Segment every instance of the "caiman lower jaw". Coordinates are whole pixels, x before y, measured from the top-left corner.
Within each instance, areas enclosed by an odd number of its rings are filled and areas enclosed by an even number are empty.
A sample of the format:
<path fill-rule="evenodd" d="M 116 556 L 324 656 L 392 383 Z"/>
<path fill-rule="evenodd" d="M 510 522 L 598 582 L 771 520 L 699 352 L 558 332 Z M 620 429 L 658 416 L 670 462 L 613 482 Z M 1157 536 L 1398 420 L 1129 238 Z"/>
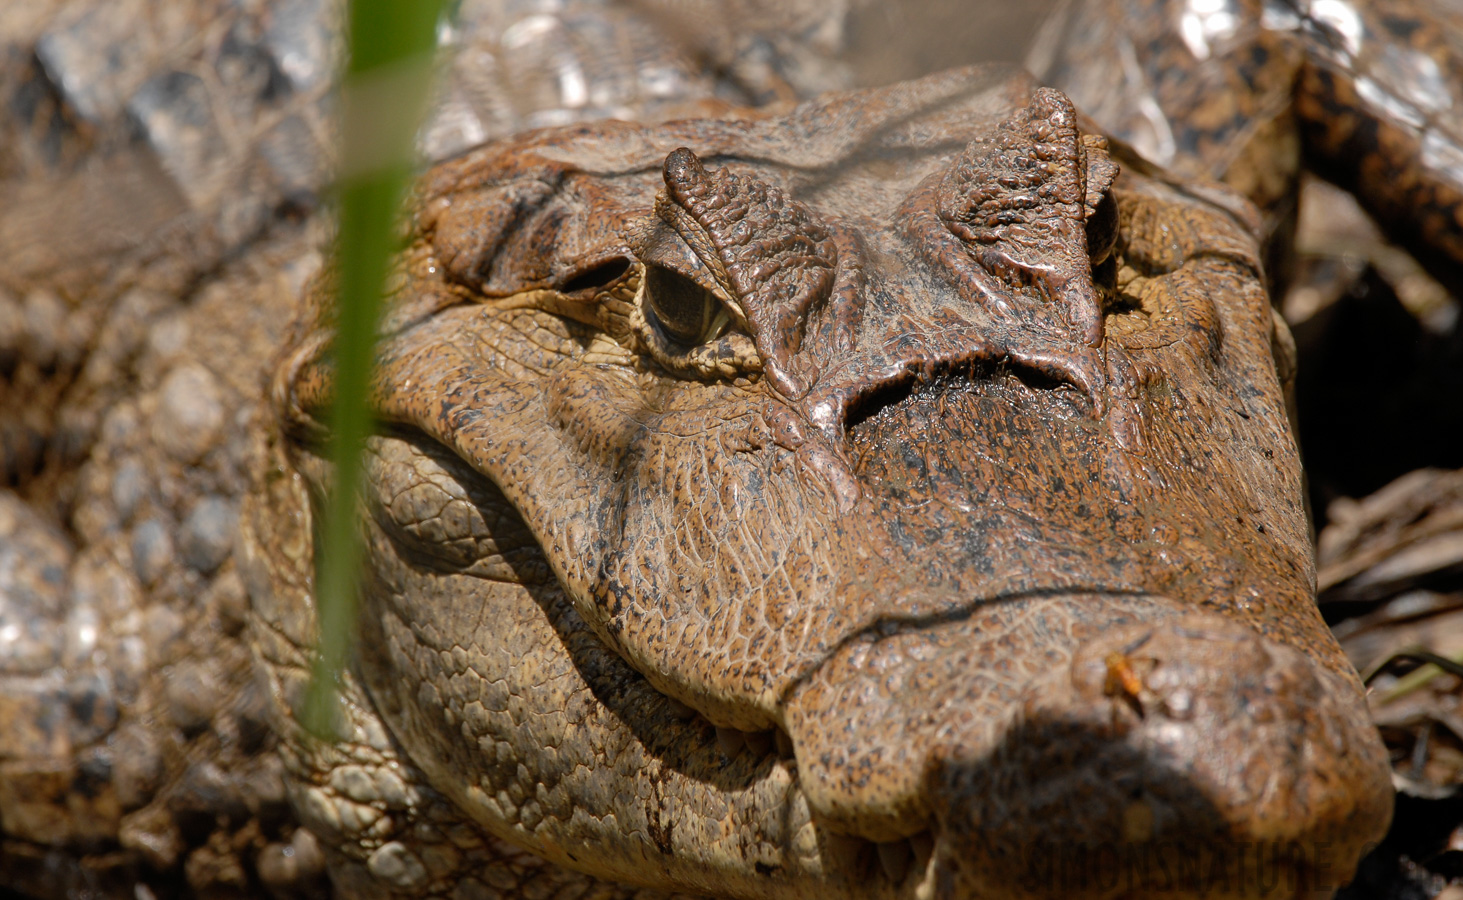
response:
<path fill-rule="evenodd" d="M 1083 634 L 1056 602 L 984 622 L 981 616 L 845 647 L 791 697 L 787 721 L 798 756 L 799 777 L 815 819 L 868 840 L 886 842 L 932 830 L 937 840 L 926 871 L 909 876 L 916 896 L 992 900 L 1145 897 L 1321 897 L 1347 883 L 1368 843 L 1381 839 L 1390 818 L 1391 791 L 1385 755 L 1354 685 L 1295 650 L 1213 614 L 1186 612 L 1157 597 L 1147 601 L 1078 598 L 1102 625 Z M 1100 867 L 1122 864 L 1115 878 Z M 999 638 L 982 629 L 1001 624 Z"/>

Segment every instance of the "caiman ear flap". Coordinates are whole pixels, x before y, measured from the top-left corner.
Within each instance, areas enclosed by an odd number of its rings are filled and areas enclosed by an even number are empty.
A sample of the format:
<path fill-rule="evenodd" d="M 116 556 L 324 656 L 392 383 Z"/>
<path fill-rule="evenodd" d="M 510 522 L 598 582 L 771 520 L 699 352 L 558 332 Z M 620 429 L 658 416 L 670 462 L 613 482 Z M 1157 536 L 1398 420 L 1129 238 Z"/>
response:
<path fill-rule="evenodd" d="M 1278 309 L 1271 307 L 1271 351 L 1276 367 L 1277 375 L 1285 400 L 1287 415 L 1293 436 L 1299 436 L 1296 388 L 1296 380 L 1298 369 L 1298 351 L 1295 339 L 1287 323 Z"/>
<path fill-rule="evenodd" d="M 1116 202 L 1111 189 L 1120 170 L 1118 165 L 1108 155 L 1108 141 L 1100 135 L 1083 133 L 1079 140 L 1085 180 L 1085 212 L 1087 245 L 1091 264 L 1094 269 L 1109 259 L 1115 249 L 1119 232 L 1119 222 Z"/>

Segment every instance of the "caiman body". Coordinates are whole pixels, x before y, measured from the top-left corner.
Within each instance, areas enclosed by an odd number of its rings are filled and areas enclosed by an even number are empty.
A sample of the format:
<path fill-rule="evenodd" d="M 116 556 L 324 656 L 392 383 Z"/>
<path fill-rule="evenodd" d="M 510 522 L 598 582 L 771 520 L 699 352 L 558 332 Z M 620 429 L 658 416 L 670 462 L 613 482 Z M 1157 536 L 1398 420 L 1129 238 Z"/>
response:
<path fill-rule="evenodd" d="M 475 882 L 475 852 L 498 839 L 590 876 L 651 887 L 737 897 L 1309 896 L 1336 889 L 1390 817 L 1388 766 L 1355 677 L 1315 608 L 1312 551 L 1281 376 L 1294 366 L 1288 336 L 1264 292 L 1254 207 L 1220 187 L 1174 180 L 1098 136 L 1062 95 L 1000 68 L 961 70 L 885 89 L 827 96 L 780 117 L 549 129 L 489 145 L 431 171 L 421 184 L 387 319 L 372 400 L 383 424 L 368 453 L 361 626 L 336 747 L 307 736 L 295 721 L 315 628 L 309 574 L 310 503 L 331 481 L 317 449 L 330 392 L 328 277 L 318 284 L 272 387 L 279 429 L 244 516 L 243 574 L 254 602 L 254 645 L 274 701 L 295 809 L 325 843 L 344 891 L 432 893 Z M 1051 861 L 1105 848 L 1125 861 L 1118 881 L 1052 873 Z"/>

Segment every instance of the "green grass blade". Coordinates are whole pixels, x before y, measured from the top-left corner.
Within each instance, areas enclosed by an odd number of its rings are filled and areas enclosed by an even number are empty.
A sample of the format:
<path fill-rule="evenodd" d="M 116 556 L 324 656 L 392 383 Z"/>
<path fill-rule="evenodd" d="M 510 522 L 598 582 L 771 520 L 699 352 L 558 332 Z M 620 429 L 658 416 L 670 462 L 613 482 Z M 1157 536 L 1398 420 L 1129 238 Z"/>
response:
<path fill-rule="evenodd" d="M 357 526 L 363 445 L 372 425 L 367 398 L 384 285 L 396 246 L 396 221 L 413 168 L 413 147 L 430 86 L 435 35 L 442 9 L 441 0 L 351 0 L 348 13 L 348 62 L 342 88 L 343 114 L 337 255 L 339 289 L 337 331 L 331 354 L 336 367 L 329 453 L 335 470 L 334 486 L 325 503 L 316 548 L 316 595 L 320 635 L 312 681 L 302 715 L 303 724 L 318 736 L 335 736 L 336 685 L 353 637 L 361 551 Z"/>

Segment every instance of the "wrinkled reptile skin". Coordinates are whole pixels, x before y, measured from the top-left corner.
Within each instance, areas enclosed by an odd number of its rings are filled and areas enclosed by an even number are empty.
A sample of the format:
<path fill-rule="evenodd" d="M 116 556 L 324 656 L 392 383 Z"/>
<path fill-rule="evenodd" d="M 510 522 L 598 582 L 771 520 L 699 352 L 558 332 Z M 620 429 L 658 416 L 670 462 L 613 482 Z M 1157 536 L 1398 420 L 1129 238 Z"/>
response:
<path fill-rule="evenodd" d="M 782 118 L 551 130 L 492 145 L 438 168 L 424 180 L 390 315 L 373 399 L 386 427 L 371 444 L 363 618 L 345 731 L 374 750 L 359 779 L 385 779 L 398 753 L 472 825 L 559 863 L 614 880 L 728 896 L 1069 896 L 1041 883 L 1039 846 L 1122 845 L 1190 855 L 1233 841 L 1284 840 L 1351 860 L 1385 826 L 1390 794 L 1386 758 L 1367 718 L 1359 686 L 1313 606 L 1314 573 L 1296 456 L 1275 361 L 1287 345 L 1261 284 L 1254 208 L 1218 188 L 1192 189 L 1129 157 L 1118 166 L 1062 95 L 1000 70 L 975 69 L 813 102 Z M 443 891 L 473 865 L 467 853 L 436 869 L 424 862 L 445 844 L 410 837 L 411 804 L 365 816 L 336 781 L 345 761 L 293 725 L 313 632 L 303 549 L 273 550 L 283 508 L 302 530 L 330 473 L 316 454 L 330 383 L 326 278 L 274 382 L 283 431 L 244 526 L 257 644 L 277 707 L 296 807 L 347 868 L 411 870 L 414 889 Z M 1162 889 L 1152 865 L 1130 885 L 1139 894 Z"/>

